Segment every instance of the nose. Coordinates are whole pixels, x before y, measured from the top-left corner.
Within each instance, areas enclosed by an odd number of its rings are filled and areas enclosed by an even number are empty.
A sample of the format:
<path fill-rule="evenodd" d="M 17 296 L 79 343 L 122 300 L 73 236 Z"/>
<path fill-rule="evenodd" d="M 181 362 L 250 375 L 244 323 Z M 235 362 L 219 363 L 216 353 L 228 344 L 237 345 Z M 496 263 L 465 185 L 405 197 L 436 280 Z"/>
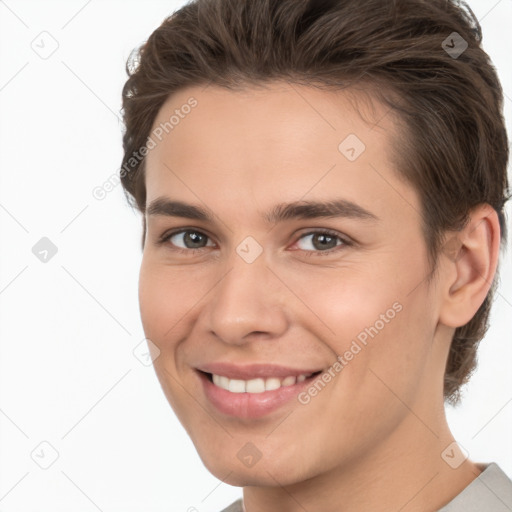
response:
<path fill-rule="evenodd" d="M 250 264 L 235 253 L 228 263 L 228 269 L 209 295 L 210 299 L 202 310 L 204 326 L 219 339 L 226 343 L 236 345 L 242 345 L 256 339 L 272 339 L 279 338 L 286 330 L 288 326 L 288 320 L 285 306 L 286 300 L 286 291 L 272 269 L 268 266 L 263 254 Z"/>

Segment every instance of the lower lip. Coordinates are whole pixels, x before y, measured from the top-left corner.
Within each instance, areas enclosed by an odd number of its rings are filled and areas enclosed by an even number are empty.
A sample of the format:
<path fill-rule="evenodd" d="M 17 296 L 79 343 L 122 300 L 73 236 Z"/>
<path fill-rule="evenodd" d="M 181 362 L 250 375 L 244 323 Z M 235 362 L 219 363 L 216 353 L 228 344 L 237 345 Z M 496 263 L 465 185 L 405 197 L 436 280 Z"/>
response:
<path fill-rule="evenodd" d="M 235 393 L 228 391 L 213 384 L 205 373 L 197 371 L 202 382 L 204 391 L 209 400 L 220 412 L 230 416 L 249 419 L 253 419 L 262 417 L 278 409 L 298 396 L 301 390 L 311 384 L 317 376 L 310 377 L 303 381 L 290 386 L 284 386 L 277 389 L 260 393 Z"/>

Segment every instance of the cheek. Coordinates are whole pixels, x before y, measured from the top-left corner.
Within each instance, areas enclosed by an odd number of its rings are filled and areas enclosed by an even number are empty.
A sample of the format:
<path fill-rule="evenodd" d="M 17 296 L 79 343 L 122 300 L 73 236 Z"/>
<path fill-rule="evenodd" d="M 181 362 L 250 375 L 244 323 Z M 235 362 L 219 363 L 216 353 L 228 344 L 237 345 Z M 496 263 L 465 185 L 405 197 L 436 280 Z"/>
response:
<path fill-rule="evenodd" d="M 295 320 L 305 331 L 313 333 L 332 349 L 333 364 L 337 355 L 345 359 L 343 371 L 342 385 L 354 392 L 364 389 L 374 392 L 376 387 L 384 386 L 378 380 L 377 375 L 407 394 L 411 388 L 411 381 L 415 381 L 426 362 L 435 324 L 433 311 L 429 310 L 429 300 L 425 283 L 418 286 L 425 271 L 420 257 L 416 264 L 405 266 L 398 255 L 388 254 L 374 260 L 371 265 L 333 269 L 325 269 L 298 276 L 290 270 L 284 280 L 303 302 L 294 306 Z"/>
<path fill-rule="evenodd" d="M 139 278 L 139 303 L 141 320 L 145 336 L 158 347 L 159 355 L 153 362 L 154 369 L 167 398 L 174 410 L 178 407 L 176 401 L 179 390 L 176 381 L 179 377 L 179 351 L 182 346 L 180 342 L 186 329 L 187 315 L 197 301 L 196 297 L 197 289 L 190 285 L 190 278 L 183 272 L 178 272 L 174 269 L 149 261 L 143 257 Z"/>
<path fill-rule="evenodd" d="M 139 276 L 139 304 L 142 323 L 147 337 L 154 340 L 164 350 L 169 347 L 169 342 L 176 338 L 176 332 L 181 328 L 181 324 L 197 302 L 201 293 L 200 286 L 202 281 L 195 276 L 192 280 L 190 270 L 171 268 L 152 261 L 144 255 Z"/>
<path fill-rule="evenodd" d="M 185 428 L 198 420 L 193 417 L 197 412 L 194 408 L 190 408 L 190 397 L 183 390 L 179 368 L 180 363 L 178 353 L 181 348 L 180 340 L 184 339 L 187 326 L 187 319 L 198 299 L 198 288 L 191 285 L 190 273 L 189 269 L 179 270 L 160 264 L 144 254 L 139 276 L 139 302 L 141 319 L 146 338 L 150 339 L 159 349 L 159 355 L 153 362 L 154 370 L 168 401 Z M 193 283 L 197 283 L 194 277 Z"/>
<path fill-rule="evenodd" d="M 348 348 L 352 339 L 359 338 L 362 342 L 371 336 L 367 330 L 376 324 L 379 331 L 383 330 L 399 316 L 401 298 L 400 285 L 396 281 L 385 277 L 389 274 L 383 268 L 379 269 L 378 265 L 372 264 L 357 266 L 348 264 L 344 267 L 316 269 L 299 272 L 292 269 L 286 274 L 281 274 L 283 280 L 301 301 L 292 301 L 295 321 L 330 345 L 338 355 Z"/>

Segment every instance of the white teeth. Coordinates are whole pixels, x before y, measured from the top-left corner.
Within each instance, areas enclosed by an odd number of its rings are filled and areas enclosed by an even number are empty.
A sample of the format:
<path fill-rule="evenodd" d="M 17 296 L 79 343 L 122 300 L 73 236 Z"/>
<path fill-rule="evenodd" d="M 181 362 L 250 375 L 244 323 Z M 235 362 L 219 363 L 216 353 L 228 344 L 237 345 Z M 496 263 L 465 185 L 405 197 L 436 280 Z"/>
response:
<path fill-rule="evenodd" d="M 227 377 L 223 376 L 219 376 L 219 386 L 225 389 L 228 389 L 229 387 L 229 380 Z"/>
<path fill-rule="evenodd" d="M 281 383 L 282 386 L 287 386 L 294 385 L 296 382 L 296 378 L 293 376 L 288 376 L 290 377 L 286 377 Z"/>
<path fill-rule="evenodd" d="M 260 393 L 265 391 L 265 383 L 264 379 L 260 378 L 255 378 L 257 379 L 253 379 L 246 382 L 246 387 L 245 391 L 249 393 Z"/>
<path fill-rule="evenodd" d="M 262 378 L 257 378 L 245 381 L 240 379 L 230 379 L 224 376 L 212 374 L 212 379 L 214 384 L 219 387 L 234 393 L 261 393 L 265 391 L 270 391 L 278 389 L 281 387 L 291 386 L 297 383 L 303 382 L 310 375 L 288 376 L 282 379 L 272 377 L 264 379 Z"/>
<path fill-rule="evenodd" d="M 230 379 L 229 382 L 228 386 L 228 390 L 235 393 L 245 393 L 246 383 L 244 380 Z"/>
<path fill-rule="evenodd" d="M 281 383 L 280 379 L 276 378 L 267 378 L 265 382 L 265 391 L 269 391 L 277 389 L 281 387 Z"/>

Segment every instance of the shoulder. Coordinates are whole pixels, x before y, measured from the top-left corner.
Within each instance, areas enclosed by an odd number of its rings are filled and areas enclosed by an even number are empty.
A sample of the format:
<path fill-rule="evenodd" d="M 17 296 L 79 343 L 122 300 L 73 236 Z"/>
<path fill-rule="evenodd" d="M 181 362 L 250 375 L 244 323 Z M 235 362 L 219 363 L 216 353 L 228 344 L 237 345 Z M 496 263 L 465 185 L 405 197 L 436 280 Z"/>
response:
<path fill-rule="evenodd" d="M 222 512 L 243 512 L 242 501 L 242 499 L 240 499 L 230 505 L 226 508 L 221 511 Z"/>
<path fill-rule="evenodd" d="M 496 463 L 493 462 L 479 465 L 482 469 L 481 474 L 474 480 L 460 493 L 452 500 L 448 504 L 441 508 L 438 512 L 479 512 L 483 511 L 502 512 L 510 512 L 512 509 L 512 481 Z"/>

